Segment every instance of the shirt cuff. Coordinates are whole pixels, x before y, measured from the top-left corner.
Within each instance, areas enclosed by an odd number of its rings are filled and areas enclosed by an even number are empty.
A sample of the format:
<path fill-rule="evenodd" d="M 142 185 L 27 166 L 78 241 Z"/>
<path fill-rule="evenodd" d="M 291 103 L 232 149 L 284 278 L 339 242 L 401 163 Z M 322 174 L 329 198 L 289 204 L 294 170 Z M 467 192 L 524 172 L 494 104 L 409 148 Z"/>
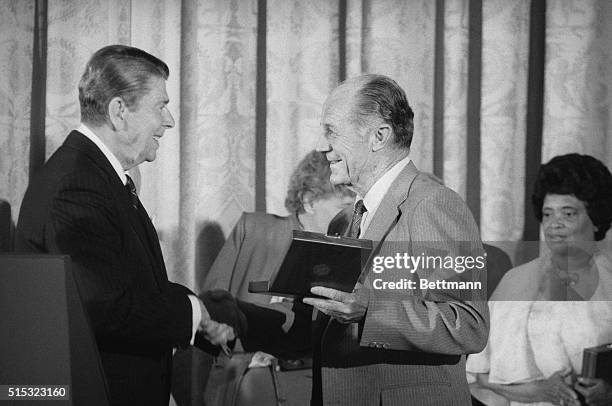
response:
<path fill-rule="evenodd" d="M 191 303 L 192 309 L 192 333 L 190 341 L 190 345 L 194 345 L 195 336 L 198 329 L 201 323 L 202 319 L 202 309 L 199 300 L 196 296 L 192 295 L 187 295 Z"/>

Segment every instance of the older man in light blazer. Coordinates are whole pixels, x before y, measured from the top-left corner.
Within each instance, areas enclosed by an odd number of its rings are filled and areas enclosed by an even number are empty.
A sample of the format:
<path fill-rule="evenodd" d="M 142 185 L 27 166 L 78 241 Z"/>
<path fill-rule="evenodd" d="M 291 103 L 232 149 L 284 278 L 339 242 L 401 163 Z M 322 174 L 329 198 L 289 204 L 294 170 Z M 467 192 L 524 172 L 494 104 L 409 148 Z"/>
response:
<path fill-rule="evenodd" d="M 467 272 L 463 266 L 443 266 L 439 262 L 430 269 L 421 267 L 413 273 L 407 268 L 409 257 L 437 256 L 451 261 L 472 256 L 480 256 L 482 249 L 478 229 L 467 206 L 457 194 L 421 175 L 409 157 L 413 128 L 413 114 L 404 92 L 395 81 L 385 76 L 368 74 L 348 80 L 334 90 L 324 105 L 322 119 L 324 130 L 317 147 L 330 161 L 332 183 L 346 185 L 357 193 L 355 205 L 340 213 L 335 220 L 347 225 L 343 235 L 374 240 L 376 257 L 395 259 L 366 268 L 354 292 L 348 293 L 321 287 L 314 287 L 311 292 L 324 298 L 308 298 L 303 300 L 320 311 L 316 320 L 312 404 L 339 405 L 471 405 L 465 374 L 465 354 L 478 352 L 486 345 L 489 325 L 486 301 L 486 287 L 467 289 L 438 286 L 421 289 L 420 280 L 439 281 L 477 282 L 485 279 L 484 270 L 474 262 Z"/>

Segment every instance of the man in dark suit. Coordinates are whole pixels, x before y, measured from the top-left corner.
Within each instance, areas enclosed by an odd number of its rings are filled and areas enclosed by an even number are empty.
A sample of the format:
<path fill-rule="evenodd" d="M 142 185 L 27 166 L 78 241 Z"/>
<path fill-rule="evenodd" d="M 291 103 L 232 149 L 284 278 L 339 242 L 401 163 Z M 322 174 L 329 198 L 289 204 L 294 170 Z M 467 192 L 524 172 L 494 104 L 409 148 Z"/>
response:
<path fill-rule="evenodd" d="M 466 270 L 463 266 L 444 267 L 438 262 L 429 267 L 413 267 L 414 273 L 403 261 L 395 262 L 396 257 L 449 257 L 458 264 L 468 256 L 484 256 L 477 227 L 468 208 L 457 194 L 420 174 L 409 157 L 413 128 L 413 114 L 403 90 L 390 78 L 379 75 L 364 75 L 346 81 L 333 91 L 323 107 L 322 123 L 324 130 L 317 147 L 330 161 L 332 183 L 346 185 L 357 193 L 355 205 L 338 214 L 348 226 L 344 234 L 351 237 L 371 239 L 374 243 L 376 256 L 385 259 L 384 266 L 366 268 L 354 292 L 348 293 L 321 287 L 312 288 L 312 293 L 325 297 L 303 299 L 319 311 L 315 327 L 313 386 L 312 404 L 355 405 L 470 405 L 470 396 L 465 373 L 465 354 L 482 351 L 487 341 L 488 325 L 485 284 L 479 289 L 465 290 L 440 287 L 421 288 L 420 281 L 478 282 L 484 279 L 484 272 Z M 414 285 L 397 283 L 410 280 Z"/>
<path fill-rule="evenodd" d="M 172 348 L 199 341 L 204 348 L 211 349 L 211 344 L 224 344 L 238 333 L 229 325 L 212 321 L 220 302 L 233 301 L 225 295 L 214 294 L 199 298 L 184 286 L 169 282 L 157 235 L 146 211 L 138 199 L 133 182 L 125 172 L 145 161 L 154 161 L 163 132 L 175 125 L 167 106 L 168 100 L 165 83 L 170 71 L 164 62 L 137 48 L 115 45 L 102 48 L 91 57 L 79 82 L 79 95 L 82 125 L 69 134 L 62 146 L 55 152 L 29 185 L 21 207 L 17 230 L 16 252 L 70 254 L 74 273 L 95 334 L 113 405 L 168 405 L 169 397 Z M 241 330 L 241 312 L 229 310 L 223 320 Z"/>

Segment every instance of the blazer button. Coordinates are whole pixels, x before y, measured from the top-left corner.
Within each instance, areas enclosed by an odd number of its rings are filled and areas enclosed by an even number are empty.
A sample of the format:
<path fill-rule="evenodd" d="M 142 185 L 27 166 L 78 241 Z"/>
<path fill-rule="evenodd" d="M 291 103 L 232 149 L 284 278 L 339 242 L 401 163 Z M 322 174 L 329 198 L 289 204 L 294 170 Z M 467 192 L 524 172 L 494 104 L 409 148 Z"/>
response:
<path fill-rule="evenodd" d="M 390 344 L 388 343 L 384 343 L 383 346 L 384 349 L 388 349 L 390 348 Z"/>
<path fill-rule="evenodd" d="M 375 348 L 377 346 L 377 342 L 370 342 L 369 345 L 370 348 Z"/>
<path fill-rule="evenodd" d="M 381 343 L 377 343 L 376 346 L 376 348 L 383 348 L 383 344 Z"/>

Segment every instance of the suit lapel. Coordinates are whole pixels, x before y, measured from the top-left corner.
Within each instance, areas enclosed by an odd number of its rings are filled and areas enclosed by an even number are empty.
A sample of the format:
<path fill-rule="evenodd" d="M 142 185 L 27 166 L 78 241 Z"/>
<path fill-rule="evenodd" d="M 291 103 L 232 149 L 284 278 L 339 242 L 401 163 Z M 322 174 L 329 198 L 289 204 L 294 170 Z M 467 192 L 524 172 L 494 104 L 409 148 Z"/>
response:
<path fill-rule="evenodd" d="M 139 200 L 139 206 L 136 210 L 131 204 L 131 197 L 128 196 L 128 205 L 123 207 L 131 224 L 133 230 L 137 233 L 140 240 L 147 249 L 147 252 L 158 287 L 162 290 L 168 281 L 162 254 L 156 231 L 150 220 L 146 211 Z"/>
<path fill-rule="evenodd" d="M 381 245 L 388 233 L 397 222 L 401 214 L 400 206 L 408 197 L 410 189 L 414 180 L 419 172 L 411 160 L 394 181 L 383 198 L 367 229 L 361 238 L 372 240 L 374 246 L 366 265 L 359 278 L 359 282 L 363 283 L 365 278 L 369 274 L 370 262 L 375 255 L 379 252 Z M 346 237 L 352 217 L 353 207 L 349 206 L 337 214 L 329 224 L 327 235 L 342 235 Z M 331 317 L 325 315 L 321 312 L 317 312 L 315 316 L 315 325 L 319 327 L 312 329 L 316 332 L 315 337 L 322 337 L 333 320 Z M 317 345 L 321 345 L 321 338 Z"/>
<path fill-rule="evenodd" d="M 369 272 L 369 264 L 373 257 L 378 255 L 381 245 L 389 232 L 397 222 L 402 213 L 400 207 L 408 198 L 409 192 L 414 180 L 419 172 L 414 164 L 411 160 L 394 181 L 385 195 L 372 219 L 368 228 L 360 238 L 372 240 L 374 245 L 366 266 L 358 281 L 362 283 Z M 347 236 L 348 230 L 352 217 L 354 207 L 350 206 L 338 213 L 332 220 L 328 228 L 327 235 L 340 235 Z"/>
<path fill-rule="evenodd" d="M 363 235 L 362 238 L 371 240 L 377 242 L 381 242 L 396 223 L 401 213 L 400 206 L 408 197 L 410 188 L 418 172 L 414 164 L 410 161 L 394 181 L 385 195 L 372 219 L 368 228 Z"/>
<path fill-rule="evenodd" d="M 79 150 L 87 156 L 106 176 L 113 190 L 113 194 L 130 225 L 133 231 L 137 236 L 148 255 L 158 288 L 161 290 L 167 282 L 167 277 L 161 252 L 156 232 L 148 217 L 147 213 L 143 206 L 139 203 L 139 207 L 137 211 L 132 207 L 131 197 L 112 166 L 108 160 L 96 145 L 85 136 L 76 130 L 70 133 L 64 143 L 65 146 Z"/>
<path fill-rule="evenodd" d="M 158 270 L 160 272 L 156 272 L 156 277 L 158 278 L 158 282 L 161 286 L 168 281 L 165 266 L 157 232 L 149 216 L 141 202 L 139 200 L 139 206 L 138 211 L 141 219 L 141 223 L 144 225 L 149 243 L 153 250 L 156 261 L 153 262 L 158 265 L 159 265 Z"/>
<path fill-rule="evenodd" d="M 359 278 L 359 283 L 364 283 L 367 277 L 370 272 L 371 262 L 375 256 L 379 254 L 381 247 L 388 234 L 393 228 L 402 214 L 400 206 L 408 197 L 409 191 L 414 180 L 419 173 L 412 161 L 410 161 L 390 186 L 389 190 L 387 191 L 362 238 L 372 240 L 373 244 L 373 249 L 365 267 L 362 272 Z"/>

